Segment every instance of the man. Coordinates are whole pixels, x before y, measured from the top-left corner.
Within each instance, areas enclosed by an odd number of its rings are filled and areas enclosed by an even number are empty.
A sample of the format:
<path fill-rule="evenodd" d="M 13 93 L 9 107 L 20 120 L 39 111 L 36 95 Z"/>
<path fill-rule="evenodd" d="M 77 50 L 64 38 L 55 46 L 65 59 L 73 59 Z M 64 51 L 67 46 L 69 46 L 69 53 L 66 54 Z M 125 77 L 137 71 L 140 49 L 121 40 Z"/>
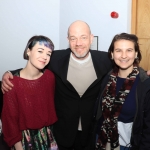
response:
<path fill-rule="evenodd" d="M 59 150 L 92 150 L 91 145 L 91 130 L 93 114 L 94 105 L 98 95 L 100 88 L 102 79 L 111 68 L 113 66 L 107 56 L 107 52 L 95 51 L 91 51 L 90 46 L 92 42 L 93 36 L 91 33 L 90 28 L 85 22 L 81 21 L 74 21 L 68 29 L 68 39 L 70 48 L 63 50 L 54 51 L 51 58 L 50 65 L 47 67 L 54 72 L 56 79 L 55 105 L 58 118 L 57 122 L 54 126 L 54 133 L 56 140 L 58 144 Z M 3 81 L 2 88 L 3 90 L 7 90 L 8 84 L 12 86 L 8 79 L 8 78 L 12 78 L 12 75 L 8 74 L 3 77 Z"/>

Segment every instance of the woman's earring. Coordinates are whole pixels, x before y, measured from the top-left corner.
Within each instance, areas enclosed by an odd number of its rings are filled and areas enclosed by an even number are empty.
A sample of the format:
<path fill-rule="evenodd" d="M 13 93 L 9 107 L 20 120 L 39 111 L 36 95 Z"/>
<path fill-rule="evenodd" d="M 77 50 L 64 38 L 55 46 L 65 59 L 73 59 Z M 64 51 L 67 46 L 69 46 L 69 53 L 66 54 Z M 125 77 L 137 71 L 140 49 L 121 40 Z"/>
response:
<path fill-rule="evenodd" d="M 27 58 L 29 57 L 28 53 L 26 54 Z"/>

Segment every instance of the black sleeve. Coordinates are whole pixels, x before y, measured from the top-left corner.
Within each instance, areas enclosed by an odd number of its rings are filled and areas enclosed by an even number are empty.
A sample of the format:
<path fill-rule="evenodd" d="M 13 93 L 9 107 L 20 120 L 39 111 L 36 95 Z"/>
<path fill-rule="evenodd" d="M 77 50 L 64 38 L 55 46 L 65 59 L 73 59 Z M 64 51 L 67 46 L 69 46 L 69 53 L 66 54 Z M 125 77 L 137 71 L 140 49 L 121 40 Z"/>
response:
<path fill-rule="evenodd" d="M 144 112 L 143 116 L 144 114 L 143 119 L 143 129 L 141 135 L 142 133 L 140 145 L 140 150 L 150 150 L 150 91 L 148 91 L 146 95 L 145 101 L 146 103 L 144 105 L 144 109 L 143 114 Z"/>
<path fill-rule="evenodd" d="M 18 71 L 19 73 L 22 68 L 19 69 L 10 71 L 13 75 L 17 73 Z"/>

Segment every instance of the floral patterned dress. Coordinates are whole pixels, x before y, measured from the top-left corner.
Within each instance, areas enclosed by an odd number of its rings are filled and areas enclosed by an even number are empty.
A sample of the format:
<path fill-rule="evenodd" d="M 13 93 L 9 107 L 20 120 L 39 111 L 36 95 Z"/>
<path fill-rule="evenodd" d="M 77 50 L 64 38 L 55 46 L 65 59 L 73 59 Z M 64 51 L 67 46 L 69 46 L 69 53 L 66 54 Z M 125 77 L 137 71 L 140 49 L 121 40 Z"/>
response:
<path fill-rule="evenodd" d="M 24 150 L 58 150 L 57 144 L 53 135 L 53 131 L 52 126 L 48 126 L 50 127 L 43 127 L 42 129 L 36 130 L 24 130 L 22 133 L 22 145 Z M 15 150 L 15 147 L 12 147 L 11 150 Z"/>

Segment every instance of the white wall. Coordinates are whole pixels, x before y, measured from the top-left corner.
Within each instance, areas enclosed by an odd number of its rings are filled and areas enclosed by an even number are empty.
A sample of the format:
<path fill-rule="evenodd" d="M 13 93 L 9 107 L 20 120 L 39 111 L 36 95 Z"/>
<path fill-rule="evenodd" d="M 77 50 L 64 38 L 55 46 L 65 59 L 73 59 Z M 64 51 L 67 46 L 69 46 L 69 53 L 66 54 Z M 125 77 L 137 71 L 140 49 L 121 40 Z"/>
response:
<path fill-rule="evenodd" d="M 55 50 L 60 49 L 65 49 L 68 47 L 67 34 L 67 30 L 69 25 L 76 20 L 83 20 L 89 24 L 91 28 L 92 32 L 95 36 L 99 36 L 99 50 L 107 51 L 109 45 L 113 36 L 118 33 L 123 32 L 130 32 L 130 24 L 131 4 L 131 0 L 0 0 L 0 61 L 0 81 L 3 73 L 7 70 L 13 70 L 17 68 L 21 68 L 25 66 L 26 62 L 22 57 L 24 49 L 28 40 L 32 36 L 41 34 L 47 36 L 51 38 L 55 45 Z M 119 12 L 119 19 L 112 19 L 109 14 L 113 11 Z"/>
<path fill-rule="evenodd" d="M 17 68 L 21 68 L 25 66 L 26 62 L 23 58 L 23 52 L 29 38 L 35 35 L 39 35 L 41 34 L 50 37 L 52 41 L 53 41 L 55 45 L 55 49 L 59 49 L 59 11 L 60 7 L 59 0 L 0 0 L 0 53 L 0 80 L 3 73 L 7 70 L 13 70 Z"/>
<path fill-rule="evenodd" d="M 99 50 L 106 51 L 107 51 L 109 46 L 112 39 L 115 34 L 123 32 L 127 32 L 130 33 L 131 19 L 131 0 L 61 0 L 60 3 L 60 48 L 64 48 L 68 47 L 68 42 L 66 38 L 63 37 L 67 37 L 67 31 L 68 27 L 73 21 L 78 20 L 83 20 L 89 24 L 91 28 L 91 30 L 94 35 L 99 37 L 99 46 L 98 44 Z M 117 19 L 112 19 L 110 16 L 111 11 L 115 11 L 119 13 L 119 18 Z"/>

